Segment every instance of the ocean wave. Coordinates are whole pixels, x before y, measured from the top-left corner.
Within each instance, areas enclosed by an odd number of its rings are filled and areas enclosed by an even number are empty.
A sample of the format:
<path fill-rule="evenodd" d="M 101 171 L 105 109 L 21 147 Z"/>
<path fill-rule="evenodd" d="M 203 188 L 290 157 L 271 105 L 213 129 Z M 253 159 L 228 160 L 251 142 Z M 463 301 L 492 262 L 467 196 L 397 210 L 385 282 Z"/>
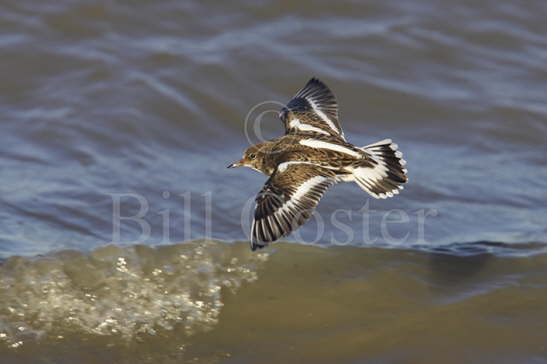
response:
<path fill-rule="evenodd" d="M 268 257 L 267 253 L 251 254 L 246 246 L 219 243 L 210 241 L 195 241 L 182 244 L 152 248 L 144 246 L 106 246 L 87 253 L 72 251 L 63 251 L 33 258 L 13 257 L 6 259 L 0 267 L 0 342 L 13 348 L 44 338 L 61 340 L 75 331 L 81 335 L 108 336 L 126 341 L 174 330 L 180 335 L 185 336 L 209 330 L 216 324 L 223 305 L 223 291 L 235 292 L 242 284 L 256 280 L 259 267 Z"/>

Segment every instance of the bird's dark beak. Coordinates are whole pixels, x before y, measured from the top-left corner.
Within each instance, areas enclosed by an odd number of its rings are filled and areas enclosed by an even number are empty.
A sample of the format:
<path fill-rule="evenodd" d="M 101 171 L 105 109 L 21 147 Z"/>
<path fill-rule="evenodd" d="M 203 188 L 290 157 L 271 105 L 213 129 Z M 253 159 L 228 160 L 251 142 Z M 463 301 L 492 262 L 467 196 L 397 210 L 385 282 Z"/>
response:
<path fill-rule="evenodd" d="M 238 162 L 230 164 L 227 168 L 233 168 L 238 167 L 243 165 L 242 161 L 238 161 Z"/>

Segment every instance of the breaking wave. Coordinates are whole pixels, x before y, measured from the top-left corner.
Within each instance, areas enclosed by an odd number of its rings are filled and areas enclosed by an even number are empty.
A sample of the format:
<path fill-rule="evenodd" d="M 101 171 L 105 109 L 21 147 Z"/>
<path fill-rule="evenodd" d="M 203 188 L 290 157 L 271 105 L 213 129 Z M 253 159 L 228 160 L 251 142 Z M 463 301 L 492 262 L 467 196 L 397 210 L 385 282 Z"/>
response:
<path fill-rule="evenodd" d="M 132 340 L 147 335 L 155 335 L 165 331 L 178 330 L 185 336 L 209 330 L 216 324 L 223 305 L 223 294 L 226 290 L 234 292 L 243 284 L 257 279 L 257 270 L 268 257 L 266 253 L 250 254 L 248 247 L 241 244 L 226 244 L 209 241 L 194 241 L 181 244 L 153 248 L 145 246 L 106 246 L 87 253 L 72 251 L 63 251 L 33 258 L 13 257 L 6 260 L 0 267 L 0 341 L 13 348 L 44 337 L 60 340 L 72 332 L 95 335 L 116 336 L 124 340 Z"/>

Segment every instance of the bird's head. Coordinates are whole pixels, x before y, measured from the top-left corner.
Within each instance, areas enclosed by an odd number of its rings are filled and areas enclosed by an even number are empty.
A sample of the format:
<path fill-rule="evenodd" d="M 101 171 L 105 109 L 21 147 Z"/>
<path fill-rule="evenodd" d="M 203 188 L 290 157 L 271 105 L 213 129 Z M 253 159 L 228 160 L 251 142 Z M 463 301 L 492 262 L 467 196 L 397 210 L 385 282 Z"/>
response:
<path fill-rule="evenodd" d="M 267 173 L 264 169 L 264 152 L 261 150 L 263 146 L 262 144 L 257 144 L 250 147 L 243 153 L 243 157 L 237 162 L 230 164 L 227 168 L 233 168 L 243 166 L 248 167 L 263 173 Z"/>

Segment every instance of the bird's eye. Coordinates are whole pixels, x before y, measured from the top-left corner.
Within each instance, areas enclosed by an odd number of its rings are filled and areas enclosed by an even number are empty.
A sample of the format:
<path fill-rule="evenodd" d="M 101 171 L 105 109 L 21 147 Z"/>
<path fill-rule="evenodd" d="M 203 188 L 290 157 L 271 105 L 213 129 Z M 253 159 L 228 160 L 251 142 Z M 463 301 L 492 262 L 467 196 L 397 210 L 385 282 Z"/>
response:
<path fill-rule="evenodd" d="M 249 156 L 250 159 L 255 159 L 256 157 L 257 156 L 253 153 L 249 154 Z"/>

